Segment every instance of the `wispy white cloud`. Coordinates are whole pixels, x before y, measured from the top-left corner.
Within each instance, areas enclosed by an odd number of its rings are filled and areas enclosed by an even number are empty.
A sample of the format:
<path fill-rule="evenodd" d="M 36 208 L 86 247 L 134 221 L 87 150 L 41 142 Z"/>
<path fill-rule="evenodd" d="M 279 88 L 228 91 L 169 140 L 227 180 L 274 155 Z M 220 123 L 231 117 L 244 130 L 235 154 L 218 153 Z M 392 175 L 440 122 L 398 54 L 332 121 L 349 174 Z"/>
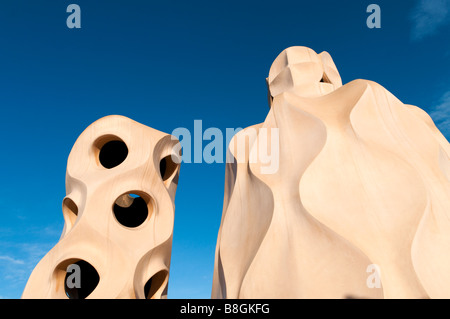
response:
<path fill-rule="evenodd" d="M 19 298 L 32 271 L 37 264 L 42 258 L 53 246 L 55 242 L 45 242 L 19 243 L 0 241 L 0 251 L 2 251 L 2 255 L 0 255 L 0 295 L 6 298 Z"/>
<path fill-rule="evenodd" d="M 427 36 L 434 35 L 440 27 L 449 23 L 450 21 L 450 0 L 418 0 L 413 10 L 411 15 L 412 27 L 412 31 L 411 35 L 413 40 L 420 40 Z"/>
<path fill-rule="evenodd" d="M 24 264 L 24 261 L 19 259 L 16 259 L 12 257 L 4 255 L 1 255 L 0 257 L 0 261 L 5 261 L 11 263 L 11 264 L 22 265 Z"/>
<path fill-rule="evenodd" d="M 435 107 L 431 110 L 430 115 L 438 128 L 439 128 L 444 136 L 448 139 L 450 139 L 450 91 L 447 91 L 441 98 Z"/>

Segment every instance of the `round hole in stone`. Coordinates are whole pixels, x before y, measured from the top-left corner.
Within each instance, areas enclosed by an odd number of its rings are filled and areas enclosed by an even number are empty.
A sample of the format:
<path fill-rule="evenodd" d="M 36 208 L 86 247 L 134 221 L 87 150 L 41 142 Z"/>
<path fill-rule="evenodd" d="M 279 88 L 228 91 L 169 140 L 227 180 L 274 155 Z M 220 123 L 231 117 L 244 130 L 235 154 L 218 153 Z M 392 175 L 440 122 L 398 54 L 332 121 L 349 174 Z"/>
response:
<path fill-rule="evenodd" d="M 63 214 L 66 218 L 66 221 L 70 223 L 70 227 L 74 225 L 78 215 L 78 209 L 77 205 L 73 202 L 73 200 L 68 197 L 66 197 L 63 201 Z"/>
<path fill-rule="evenodd" d="M 157 292 L 165 289 L 165 285 L 167 281 L 167 277 L 168 273 L 166 270 L 161 270 L 151 277 L 147 282 L 144 287 L 144 292 L 146 299 L 152 299 L 160 296 L 155 296 Z"/>
<path fill-rule="evenodd" d="M 113 212 L 116 219 L 120 224 L 126 227 L 134 228 L 139 226 L 144 223 L 148 216 L 149 215 L 148 200 L 144 199 L 140 194 L 132 193 L 127 193 L 120 196 L 115 202 L 113 206 Z"/>
<path fill-rule="evenodd" d="M 172 155 L 169 155 L 161 159 L 160 164 L 160 172 L 161 178 L 165 181 L 170 178 L 178 166 L 172 159 Z"/>
<path fill-rule="evenodd" d="M 74 263 L 68 265 L 67 267 L 66 274 L 64 280 L 64 287 L 66 296 L 70 299 L 85 299 L 94 291 L 98 284 L 100 279 L 99 275 L 95 268 L 89 263 L 83 260 L 79 260 Z"/>
<path fill-rule="evenodd" d="M 114 136 L 110 136 L 103 139 L 99 139 L 97 147 L 99 150 L 98 156 L 100 164 L 105 168 L 110 169 L 116 167 L 122 163 L 126 159 L 128 155 L 128 149 L 126 144 L 121 140 Z M 106 143 L 104 140 L 106 139 Z"/>

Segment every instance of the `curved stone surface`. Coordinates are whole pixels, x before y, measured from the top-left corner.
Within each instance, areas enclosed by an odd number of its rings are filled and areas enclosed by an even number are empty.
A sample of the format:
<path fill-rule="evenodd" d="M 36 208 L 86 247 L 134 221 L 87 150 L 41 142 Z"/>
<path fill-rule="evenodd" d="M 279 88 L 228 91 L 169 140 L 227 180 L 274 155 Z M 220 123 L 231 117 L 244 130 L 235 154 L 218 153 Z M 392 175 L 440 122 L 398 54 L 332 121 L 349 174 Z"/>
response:
<path fill-rule="evenodd" d="M 108 116 L 93 123 L 79 137 L 69 155 L 66 178 L 66 196 L 63 202 L 64 228 L 61 238 L 54 248 L 41 260 L 32 273 L 21 298 L 165 298 L 167 294 L 174 218 L 174 199 L 178 180 L 179 166 L 172 161 L 171 152 L 178 141 L 171 136 L 121 116 Z M 81 276 L 80 287 L 73 287 L 77 282 L 75 276 L 76 270 L 67 268 L 75 263 Z"/>
<path fill-rule="evenodd" d="M 308 47 L 291 47 L 282 52 L 273 63 L 268 79 L 270 110 L 264 123 L 250 127 L 235 136 L 229 146 L 229 155 L 236 163 L 227 165 L 223 215 L 217 243 L 212 298 L 450 298 L 447 249 L 450 245 L 449 225 L 450 199 L 450 146 L 428 115 L 419 108 L 404 104 L 380 85 L 366 80 L 355 80 L 343 86 L 335 64 L 328 53 L 317 54 Z M 278 170 L 267 173 L 267 159 L 261 155 L 261 146 L 277 151 Z M 279 139 L 269 139 L 270 132 L 278 134 Z M 374 277 L 382 284 L 370 284 Z M 374 264 L 378 272 L 370 273 Z"/>

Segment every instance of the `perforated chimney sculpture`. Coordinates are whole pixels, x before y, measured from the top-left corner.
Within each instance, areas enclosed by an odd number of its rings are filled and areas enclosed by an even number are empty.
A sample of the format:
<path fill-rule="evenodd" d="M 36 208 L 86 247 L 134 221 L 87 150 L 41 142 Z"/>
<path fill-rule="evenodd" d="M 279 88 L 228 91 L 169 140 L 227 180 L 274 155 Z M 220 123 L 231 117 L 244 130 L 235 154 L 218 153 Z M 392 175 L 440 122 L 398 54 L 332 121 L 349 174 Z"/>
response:
<path fill-rule="evenodd" d="M 272 64 L 268 79 L 270 110 L 264 122 L 240 131 L 229 144 L 229 157 L 235 161 L 227 165 L 223 214 L 217 242 L 212 298 L 450 298 L 450 231 L 450 145 L 425 112 L 417 107 L 404 104 L 379 84 L 365 80 L 355 80 L 343 86 L 335 64 L 327 51 L 319 54 L 306 47 L 292 47 L 283 51 Z M 264 132 L 273 129 L 279 133 L 278 171 L 263 173 L 266 163 L 256 155 L 262 139 L 271 149 L 277 149 Z"/>
<path fill-rule="evenodd" d="M 167 294 L 174 218 L 174 201 L 179 171 L 176 158 L 179 154 L 171 153 L 178 141 L 171 136 L 121 116 L 108 116 L 93 123 L 80 135 L 69 156 L 66 177 L 66 196 L 63 202 L 64 230 L 58 243 L 38 264 L 31 275 L 22 296 L 27 298 L 165 298 Z M 80 270 L 80 282 L 70 277 Z"/>

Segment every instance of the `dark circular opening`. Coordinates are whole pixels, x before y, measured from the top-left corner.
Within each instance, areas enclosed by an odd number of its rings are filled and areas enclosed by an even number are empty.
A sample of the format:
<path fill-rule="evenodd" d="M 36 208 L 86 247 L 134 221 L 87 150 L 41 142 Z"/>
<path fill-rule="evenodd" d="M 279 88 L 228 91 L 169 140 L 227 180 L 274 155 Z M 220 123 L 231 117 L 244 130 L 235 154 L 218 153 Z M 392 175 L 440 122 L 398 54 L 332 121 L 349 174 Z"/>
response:
<path fill-rule="evenodd" d="M 156 293 L 157 292 L 158 292 L 165 282 L 166 280 L 167 275 L 167 271 L 163 270 L 161 270 L 151 277 L 147 282 L 144 287 L 144 292 L 146 299 L 152 299 Z"/>
<path fill-rule="evenodd" d="M 99 275 L 95 268 L 90 264 L 83 260 L 79 260 L 73 264 L 69 265 L 67 269 L 66 274 L 64 281 L 64 285 L 66 296 L 70 299 L 84 299 L 90 295 L 94 291 L 98 284 L 100 279 Z"/>
<path fill-rule="evenodd" d="M 110 141 L 106 143 L 101 147 L 99 155 L 99 160 L 102 166 L 108 169 L 114 168 L 122 163 L 126 158 L 128 154 L 128 149 L 126 145 L 123 141 L 115 140 L 114 141 Z"/>
<path fill-rule="evenodd" d="M 63 201 L 63 213 L 66 218 L 67 216 L 67 220 L 70 224 L 70 226 L 73 226 L 74 225 L 78 215 L 78 209 L 77 205 L 73 202 L 73 200 L 67 197 Z"/>
<path fill-rule="evenodd" d="M 139 226 L 147 219 L 148 215 L 148 206 L 146 201 L 140 196 L 136 194 L 126 194 L 119 197 L 114 204 L 113 209 L 114 214 L 118 222 L 124 226 L 133 228 Z"/>
<path fill-rule="evenodd" d="M 171 155 L 170 155 L 161 159 L 160 164 L 160 174 L 163 181 L 167 180 L 168 178 L 172 176 L 173 172 L 176 170 L 178 165 L 173 161 Z"/>

